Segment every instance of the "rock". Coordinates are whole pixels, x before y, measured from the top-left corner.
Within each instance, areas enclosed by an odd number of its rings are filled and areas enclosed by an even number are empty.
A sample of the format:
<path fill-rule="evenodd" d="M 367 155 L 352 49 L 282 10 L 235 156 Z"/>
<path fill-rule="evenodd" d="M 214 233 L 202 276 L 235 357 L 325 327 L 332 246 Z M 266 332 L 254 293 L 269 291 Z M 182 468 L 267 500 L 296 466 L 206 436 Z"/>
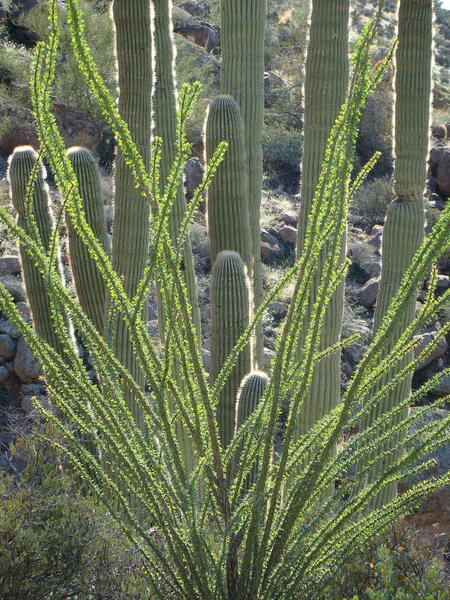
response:
<path fill-rule="evenodd" d="M 102 132 L 95 119 L 65 105 L 55 104 L 54 109 L 55 116 L 61 134 L 67 147 L 74 146 L 82 146 L 88 148 L 94 155 L 98 156 L 100 152 L 100 147 L 102 140 Z M 11 154 L 15 147 L 23 145 L 30 145 L 37 149 L 40 145 L 34 123 L 32 112 L 28 109 L 4 105 L 0 107 L 0 119 L 10 122 L 6 134 L 0 138 L 0 155 L 7 157 Z"/>
<path fill-rule="evenodd" d="M 430 168 L 432 175 L 436 177 L 439 164 L 445 151 L 445 147 L 439 147 L 433 146 L 430 150 L 429 160 Z"/>
<path fill-rule="evenodd" d="M 447 486 L 430 496 L 419 510 L 407 517 L 407 521 L 412 524 L 419 535 L 427 539 L 439 538 L 440 546 L 444 547 L 450 540 L 450 486 Z M 434 477 L 441 476 L 450 470 L 450 443 L 440 447 L 428 457 L 436 460 L 436 464 L 425 471 L 401 480 L 398 485 L 398 490 L 400 494 L 407 492 L 411 487 L 420 481 Z M 412 433 L 430 422 L 440 421 L 449 416 L 449 411 L 438 409 L 426 416 L 409 428 L 408 433 Z M 420 409 L 410 408 L 411 413 Z"/>
<path fill-rule="evenodd" d="M 293 227 L 297 227 L 298 223 L 298 216 L 292 213 L 288 212 L 284 212 L 281 216 L 281 220 L 287 225 L 289 225 Z"/>
<path fill-rule="evenodd" d="M 26 384 L 22 384 L 21 389 L 21 393 L 25 395 L 32 395 L 41 394 L 45 393 L 45 388 L 42 384 L 36 383 L 28 383 Z"/>
<path fill-rule="evenodd" d="M 349 255 L 350 255 L 352 262 L 349 270 L 349 274 L 353 279 L 359 283 L 365 284 L 370 279 L 380 276 L 381 272 L 381 257 L 374 246 L 371 245 L 367 242 L 356 242 L 350 249 Z"/>
<path fill-rule="evenodd" d="M 180 34 L 188 40 L 193 42 L 200 47 L 205 48 L 207 52 L 217 54 L 220 46 L 220 39 L 217 31 L 207 22 L 199 20 L 191 20 L 186 23 L 174 28 L 174 32 Z"/>
<path fill-rule="evenodd" d="M 280 302 L 273 302 L 267 307 L 267 311 L 274 317 L 280 319 L 284 318 L 287 314 L 288 309 L 287 308 L 287 307 L 284 303 Z"/>
<path fill-rule="evenodd" d="M 439 383 L 433 388 L 430 391 L 431 394 L 438 397 L 443 397 L 449 395 L 450 395 L 450 375 L 448 375 L 443 377 Z"/>
<path fill-rule="evenodd" d="M 21 316 L 28 322 L 31 318 L 31 310 L 29 306 L 24 302 L 18 302 L 17 304 L 17 308 Z"/>
<path fill-rule="evenodd" d="M 205 1 L 201 0 L 187 0 L 180 3 L 179 7 L 186 11 L 191 15 L 196 17 L 207 18 L 210 16 L 210 7 Z"/>
<path fill-rule="evenodd" d="M 284 256 L 284 249 L 275 236 L 272 235 L 266 231 L 261 231 L 261 259 L 264 261 L 269 261 L 273 260 L 280 259 Z"/>
<path fill-rule="evenodd" d="M 445 150 L 440 161 L 437 172 L 437 181 L 439 189 L 442 195 L 447 199 L 450 195 L 450 152 L 447 150 Z"/>
<path fill-rule="evenodd" d="M 0 334 L 0 356 L 6 360 L 12 360 L 16 354 L 17 341 L 6 334 Z"/>
<path fill-rule="evenodd" d="M 193 198 L 195 190 L 201 184 L 205 170 L 201 160 L 196 157 L 192 157 L 187 160 L 184 170 L 184 183 L 186 200 L 189 201 Z"/>
<path fill-rule="evenodd" d="M 442 294 L 450 285 L 450 277 L 445 275 L 438 275 L 436 287 L 436 291 L 438 294 Z"/>
<path fill-rule="evenodd" d="M 21 265 L 18 256 L 4 256 L 0 258 L 0 277 L 7 275 L 18 275 L 21 270 Z"/>
<path fill-rule="evenodd" d="M 433 125 L 432 130 L 432 136 L 438 139 L 444 139 L 448 136 L 448 132 L 447 127 L 445 124 L 440 124 L 436 125 Z"/>
<path fill-rule="evenodd" d="M 270 371 L 272 361 L 275 355 L 275 352 L 268 348 L 264 347 L 263 366 L 263 370 L 267 373 L 271 372 Z"/>
<path fill-rule="evenodd" d="M 379 292 L 380 284 L 380 277 L 370 279 L 359 291 L 358 296 L 359 303 L 366 308 L 371 308 L 375 305 L 377 297 Z"/>
<path fill-rule="evenodd" d="M 380 251 L 382 247 L 382 237 L 383 231 L 381 228 L 381 231 L 377 231 L 376 233 L 372 234 L 371 238 L 369 239 L 367 243 L 378 251 Z"/>
<path fill-rule="evenodd" d="M 414 349 L 414 357 L 417 358 L 422 351 L 432 342 L 434 338 L 438 331 L 430 331 L 414 336 L 419 343 Z M 428 356 L 422 363 L 420 363 L 417 369 L 421 369 L 428 365 L 435 359 L 443 355 L 448 347 L 448 345 L 445 339 L 441 339 L 438 345 Z"/>
<path fill-rule="evenodd" d="M 22 382 L 26 383 L 39 380 L 43 374 L 42 367 L 32 353 L 30 348 L 23 338 L 20 338 L 17 345 L 17 351 L 14 363 L 14 368 L 15 372 Z"/>
<path fill-rule="evenodd" d="M 25 302 L 26 298 L 26 294 L 24 286 L 21 278 L 13 275 L 6 275 L 0 278 L 1 283 L 9 292 L 12 296 L 15 303 L 21 302 Z"/>
<path fill-rule="evenodd" d="M 0 365 L 0 384 L 3 384 L 9 378 L 10 374 L 8 368 L 2 365 L 1 367 Z"/>
<path fill-rule="evenodd" d="M 292 226 L 288 225 L 284 225 L 279 231 L 279 235 L 281 239 L 284 243 L 292 245 L 296 245 L 298 234 L 297 229 Z"/>
<path fill-rule="evenodd" d="M 384 226 L 382 225 L 377 224 L 373 226 L 370 232 L 370 235 L 373 236 L 380 234 L 382 234 L 384 230 Z"/>
<path fill-rule="evenodd" d="M 11 338 L 16 339 L 16 340 L 20 338 L 22 334 L 20 333 L 12 322 L 8 320 L 0 320 L 0 333 L 4 334 L 8 334 Z"/>

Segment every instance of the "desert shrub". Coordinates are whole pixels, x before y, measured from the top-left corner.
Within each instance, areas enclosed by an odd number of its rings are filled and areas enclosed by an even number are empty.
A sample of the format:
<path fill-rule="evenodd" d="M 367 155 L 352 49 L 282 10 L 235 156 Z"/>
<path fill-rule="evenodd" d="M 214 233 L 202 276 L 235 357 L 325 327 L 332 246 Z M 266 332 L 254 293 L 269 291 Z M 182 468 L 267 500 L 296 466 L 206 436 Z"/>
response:
<path fill-rule="evenodd" d="M 0 46 L 0 104 L 5 104 L 30 107 L 31 101 L 28 86 L 32 56 L 31 52 L 23 46 L 19 46 L 14 44 L 7 43 Z"/>
<path fill-rule="evenodd" d="M 324 592 L 323 598 L 330 600 L 350 599 L 355 600 L 415 600 L 419 598 L 426 598 L 430 600 L 446 600 L 450 598 L 449 587 L 449 575 L 442 560 L 442 552 L 431 544 L 418 544 L 413 532 L 402 523 L 393 527 L 390 532 L 368 544 L 340 574 Z"/>
<path fill-rule="evenodd" d="M 351 213 L 360 218 L 362 223 L 369 229 L 378 224 L 383 224 L 384 222 L 388 206 L 394 197 L 392 180 L 385 178 L 379 178 L 367 182 L 356 191 L 351 207 Z"/>
<path fill-rule="evenodd" d="M 262 139 L 264 160 L 263 158 L 264 171 L 267 177 L 267 186 L 275 188 L 280 187 L 287 191 L 291 192 L 297 189 L 300 172 L 300 165 L 303 137 L 299 131 L 289 131 L 278 126 L 274 125 L 266 125 L 263 129 L 263 135 Z"/>
<path fill-rule="evenodd" d="M 205 227 L 194 223 L 190 226 L 190 236 L 194 257 L 195 268 L 197 275 L 204 275 L 209 273 L 211 269 L 211 260 L 209 239 Z"/>
<path fill-rule="evenodd" d="M 441 217 L 441 212 L 437 209 L 427 207 L 426 210 L 426 229 L 425 231 L 427 235 L 430 233 L 433 228 L 439 221 Z M 450 273 L 450 246 L 446 246 L 448 247 L 442 249 L 442 252 L 437 262 L 439 268 L 442 273 L 446 274 Z"/>
<path fill-rule="evenodd" d="M 58 599 L 73 597 L 83 600 L 107 600 L 139 600 L 148 597 L 148 589 L 142 576 L 144 565 L 142 560 L 124 537 L 106 510 L 97 505 L 87 494 L 80 495 L 75 478 L 67 471 L 67 467 L 49 445 L 43 445 L 36 441 L 36 434 L 46 434 L 57 442 L 56 431 L 50 431 L 48 425 L 39 425 L 17 442 L 13 452 L 28 463 L 25 471 L 14 476 L 3 473 L 0 480 L 0 596 L 5 599 L 24 600 L 33 598 Z"/>

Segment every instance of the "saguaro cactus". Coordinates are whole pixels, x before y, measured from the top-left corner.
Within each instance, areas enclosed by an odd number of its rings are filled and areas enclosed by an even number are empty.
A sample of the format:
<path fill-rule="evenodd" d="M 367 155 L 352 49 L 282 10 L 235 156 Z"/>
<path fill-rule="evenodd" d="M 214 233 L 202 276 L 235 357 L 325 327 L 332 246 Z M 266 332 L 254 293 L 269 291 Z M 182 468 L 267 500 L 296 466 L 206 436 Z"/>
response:
<path fill-rule="evenodd" d="M 211 289 L 211 350 L 210 383 L 214 384 L 224 363 L 248 325 L 250 316 L 249 293 L 249 282 L 242 259 L 235 251 L 223 251 L 218 255 L 213 269 Z M 242 379 L 251 369 L 251 362 L 250 349 L 248 344 L 241 354 L 228 379 L 219 398 L 218 415 L 219 432 L 222 447 L 226 448 L 233 436 L 235 431 L 236 403 L 237 393 Z"/>
<path fill-rule="evenodd" d="M 305 98 L 305 117 L 301 193 L 301 203 L 297 251 L 301 254 L 305 238 L 306 228 L 325 153 L 328 137 L 346 96 L 349 77 L 348 36 L 350 0 L 313 0 L 306 65 Z M 300 415 L 299 432 L 304 433 L 339 402 L 341 381 L 340 372 L 340 352 L 336 351 L 319 363 L 315 369 L 309 393 Z M 321 347 L 326 348 L 339 340 L 342 322 L 344 294 L 344 282 L 335 292 L 324 320 Z M 318 278 L 326 260 L 326 250 L 321 253 Z M 345 239 L 343 239 L 341 252 L 345 257 Z M 311 308 L 315 298 L 311 297 Z M 301 338 L 300 345 L 305 341 Z"/>
<path fill-rule="evenodd" d="M 85 312 L 99 332 L 103 334 L 105 325 L 105 312 L 106 286 L 103 278 L 95 262 L 89 254 L 86 246 L 77 235 L 69 218 L 67 218 L 70 257 L 75 286 L 80 304 Z M 68 150 L 68 156 L 77 178 L 79 190 L 83 203 L 86 219 L 92 230 L 106 252 L 109 253 L 110 245 L 106 227 L 100 178 L 95 160 L 87 148 L 75 147 Z"/>
<path fill-rule="evenodd" d="M 243 380 L 237 396 L 237 407 L 236 430 L 247 420 L 256 409 L 264 393 L 269 381 L 268 376 L 262 372 L 256 371 L 247 375 Z M 246 489 L 249 489 L 256 479 L 258 467 L 256 463 L 248 476 L 246 482 Z M 239 463 L 239 457 L 237 457 L 236 463 Z"/>
<path fill-rule="evenodd" d="M 152 112 L 151 94 L 152 86 L 152 48 L 150 0 L 115 0 L 113 4 L 113 14 L 116 32 L 116 49 L 118 73 L 119 101 L 119 112 L 130 128 L 130 132 L 146 164 L 149 165 L 151 144 Z M 125 289 L 130 298 L 134 295 L 146 264 L 149 239 L 149 206 L 147 200 L 136 187 L 132 173 L 119 151 L 116 163 L 114 230 L 112 248 L 112 260 L 114 268 L 119 275 L 123 276 Z M 117 357 L 128 369 L 138 383 L 144 385 L 143 375 L 138 367 L 126 326 L 119 313 L 114 334 L 114 346 Z M 134 416 L 139 425 L 144 427 L 142 416 L 132 398 L 127 398 Z M 147 305 L 144 309 L 144 318 L 146 319 Z"/>
<path fill-rule="evenodd" d="M 27 219 L 27 191 L 31 176 L 37 167 L 36 177 L 33 188 L 32 203 L 31 207 L 43 247 L 48 251 L 51 245 L 52 219 L 50 211 L 48 189 L 44 181 L 43 166 L 39 164 L 37 152 L 29 146 L 17 147 L 9 160 L 8 178 L 12 203 L 18 214 L 18 224 L 28 233 L 33 235 Z M 23 274 L 30 306 L 32 313 L 35 330 L 41 336 L 63 356 L 63 348 L 55 329 L 51 314 L 50 301 L 44 279 L 31 258 L 21 246 L 20 250 Z M 55 249 L 54 260 L 57 261 L 59 256 L 59 250 Z"/>
<path fill-rule="evenodd" d="M 249 217 L 247 164 L 244 136 L 244 129 L 238 106 L 231 96 L 217 96 L 210 105 L 206 123 L 206 161 L 210 160 L 218 144 L 223 141 L 227 141 L 228 147 L 224 160 L 219 166 L 208 192 L 207 201 L 207 217 L 210 240 L 212 265 L 218 254 L 223 250 L 233 250 L 239 253 L 247 268 L 251 279 L 252 266 L 251 239 Z"/>
<path fill-rule="evenodd" d="M 153 95 L 155 134 L 161 137 L 163 141 L 160 175 L 161 192 L 163 192 L 177 153 L 177 98 L 175 80 L 175 49 L 172 33 L 171 3 L 166 0 L 153 0 L 154 14 L 155 77 Z M 192 307 L 193 320 L 200 339 L 200 316 L 192 248 L 189 237 L 187 237 L 183 248 L 184 278 L 186 283 L 189 300 Z M 172 243 L 176 243 L 181 225 L 186 209 L 183 184 L 180 178 L 176 197 L 169 220 L 169 227 L 172 239 Z"/>
<path fill-rule="evenodd" d="M 396 65 L 395 88 L 396 95 L 395 116 L 395 151 L 394 188 L 396 196 L 389 208 L 383 233 L 381 282 L 374 318 L 374 334 L 378 330 L 393 298 L 396 294 L 403 276 L 415 253 L 423 240 L 425 219 L 423 197 L 426 175 L 430 125 L 432 42 L 432 0 L 400 0 L 398 27 L 398 47 L 396 53 Z M 381 404 L 374 407 L 363 425 L 368 426 L 378 417 L 402 401 L 410 393 L 411 376 L 391 390 Z M 411 297 L 409 306 L 392 336 L 391 345 L 414 319 L 416 297 Z M 396 486 L 392 485 L 377 497 L 377 504 L 381 505 L 395 496 Z M 406 356 L 389 376 L 393 377 L 413 356 Z M 386 468 L 385 463 L 377 465 L 378 470 Z"/>
<path fill-rule="evenodd" d="M 254 308 L 258 308 L 262 301 L 263 295 L 260 253 L 260 209 L 263 173 L 261 140 L 264 108 L 264 41 L 266 6 L 266 0 L 222 0 L 221 42 L 222 52 L 221 93 L 231 95 L 238 104 L 244 125 L 246 152 L 248 164 L 248 174 L 250 222 L 252 241 Z M 260 322 L 256 330 L 255 359 L 259 366 L 263 364 L 263 342 L 262 323 Z"/>

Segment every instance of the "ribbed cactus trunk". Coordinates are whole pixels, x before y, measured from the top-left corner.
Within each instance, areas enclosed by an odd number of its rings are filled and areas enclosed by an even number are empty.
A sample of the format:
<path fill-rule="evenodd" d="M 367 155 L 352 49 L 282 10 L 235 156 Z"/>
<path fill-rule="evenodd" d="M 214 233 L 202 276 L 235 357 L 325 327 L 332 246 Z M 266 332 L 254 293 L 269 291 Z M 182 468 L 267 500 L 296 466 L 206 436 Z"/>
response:
<path fill-rule="evenodd" d="M 33 237 L 33 230 L 29 226 L 27 215 L 27 191 L 29 182 L 35 168 L 38 167 L 33 189 L 31 210 L 34 216 L 40 239 L 45 250 L 48 252 L 53 241 L 51 237 L 52 233 L 52 217 L 50 212 L 48 188 L 44 181 L 43 166 L 38 163 L 38 154 L 34 149 L 28 146 L 16 148 L 9 160 L 8 178 L 12 203 L 18 214 L 18 225 Z M 50 301 L 44 279 L 32 259 L 22 247 L 20 247 L 23 277 L 25 282 L 28 299 L 32 313 L 34 327 L 37 333 L 45 339 L 63 358 L 64 354 L 63 347 L 55 329 L 51 314 Z M 54 260 L 59 262 L 59 248 L 55 248 Z"/>
<path fill-rule="evenodd" d="M 221 43 L 222 51 L 221 94 L 231 95 L 236 101 L 239 107 L 244 125 L 248 173 L 250 224 L 252 240 L 253 268 L 253 299 L 255 311 L 262 302 L 263 294 L 260 251 L 260 210 L 263 172 L 261 139 L 264 114 L 264 42 L 266 7 L 266 0 L 221 0 Z M 263 366 L 263 336 L 262 323 L 259 322 L 256 332 L 256 341 L 254 354 L 256 365 Z"/>
<path fill-rule="evenodd" d="M 66 215 L 68 230 L 71 266 L 78 298 L 82 308 L 99 332 L 103 335 L 105 327 L 105 315 L 106 285 L 96 263 L 90 255 L 86 246 L 76 233 L 70 218 Z M 111 251 L 106 225 L 100 177 L 96 161 L 87 149 L 79 147 L 75 147 L 68 150 L 68 156 L 75 173 L 86 219 L 93 233 L 107 254 Z"/>
<path fill-rule="evenodd" d="M 161 137 L 163 142 L 160 172 L 161 191 L 163 192 L 178 151 L 177 126 L 177 95 L 175 81 L 175 46 L 173 42 L 171 9 L 173 3 L 169 0 L 153 0 L 154 12 L 155 78 L 154 84 L 153 99 L 155 135 Z M 187 236 L 183 249 L 183 273 L 192 310 L 193 322 L 200 340 L 200 316 L 195 273 L 191 241 Z M 169 226 L 172 242 L 176 243 L 186 209 L 183 183 L 180 179 L 176 197 L 169 220 Z"/>
<path fill-rule="evenodd" d="M 348 45 L 350 0 L 313 0 L 306 63 L 304 110 L 305 116 L 301 192 L 301 202 L 297 251 L 300 255 L 304 246 L 307 223 L 320 174 L 329 135 L 346 97 L 349 79 L 349 50 Z M 321 360 L 315 369 L 311 386 L 299 417 L 299 434 L 305 433 L 325 414 L 339 403 L 341 382 L 340 369 L 340 352 L 336 351 L 326 358 Z M 323 349 L 339 341 L 342 323 L 344 296 L 344 282 L 341 283 L 332 298 L 324 320 L 320 344 Z M 316 285 L 326 262 L 326 248 L 321 253 Z M 341 244 L 341 256 L 345 258 L 345 236 Z M 310 304 L 312 308 L 316 296 L 313 290 Z M 302 337 L 299 342 L 300 348 L 304 341 Z"/>
<path fill-rule="evenodd" d="M 214 384 L 224 363 L 249 324 L 250 307 L 249 296 L 249 282 L 242 259 L 236 252 L 224 251 L 218 255 L 213 268 L 211 288 L 211 349 L 210 384 Z M 236 409 L 237 395 L 242 379 L 250 370 L 251 359 L 249 346 L 247 345 L 232 370 L 220 395 L 218 406 L 218 421 L 220 438 L 223 449 L 227 447 L 234 435 L 236 418 Z"/>
<path fill-rule="evenodd" d="M 211 252 L 211 262 L 214 263 L 218 254 L 224 250 L 232 250 L 240 254 L 251 279 L 252 269 L 251 234 L 250 234 L 247 167 L 244 132 L 244 127 L 237 104 L 231 96 L 217 96 L 210 105 L 207 119 L 205 136 L 206 160 L 209 161 L 220 142 L 226 141 L 228 146 L 225 156 L 217 171 L 208 191 L 207 202 L 207 218 Z"/>
<path fill-rule="evenodd" d="M 154 13 L 154 32 L 155 64 L 153 98 L 154 120 L 154 135 L 161 137 L 163 142 L 160 169 L 160 185 L 162 194 L 167 183 L 167 179 L 172 169 L 178 150 L 177 127 L 177 101 L 175 79 L 175 46 L 173 42 L 171 10 L 173 4 L 167 0 L 152 0 Z M 200 345 L 201 335 L 201 324 L 192 247 L 189 236 L 183 246 L 183 274 L 192 311 L 192 319 L 196 329 Z M 183 183 L 181 177 L 173 206 L 169 219 L 169 227 L 172 243 L 176 246 L 186 208 Z M 194 454 L 191 442 L 182 423 L 177 421 L 177 436 L 188 471 L 192 472 L 195 466 Z M 165 338 L 166 328 L 162 309 L 158 314 L 161 340 Z M 177 377 L 178 365 L 175 361 L 174 368 L 174 376 Z"/>
<path fill-rule="evenodd" d="M 122 118 L 128 123 L 132 137 L 146 164 L 149 165 L 151 146 L 152 112 L 151 102 L 152 84 L 152 50 L 150 0 L 114 0 L 113 12 L 116 34 L 116 45 L 119 97 L 119 111 Z M 112 262 L 117 273 L 123 277 L 125 289 L 130 298 L 134 296 L 145 267 L 149 240 L 149 203 L 136 188 L 133 176 L 123 157 L 119 151 L 116 163 L 114 228 L 112 250 Z M 144 387 L 143 374 L 138 367 L 128 332 L 122 318 L 118 315 L 114 333 L 114 346 L 117 357 L 127 368 L 139 384 Z M 131 396 L 127 401 L 137 423 L 144 428 L 142 415 Z M 147 320 L 147 305 L 144 306 L 143 319 Z"/>
<path fill-rule="evenodd" d="M 391 301 L 396 295 L 403 276 L 413 257 L 423 240 L 425 220 L 423 197 L 426 177 L 430 126 L 433 9 L 432 0 L 401 0 L 398 21 L 398 47 L 396 53 L 396 65 L 395 88 L 396 95 L 395 114 L 395 151 L 394 188 L 396 196 L 389 208 L 383 233 L 381 282 L 374 318 L 374 333 L 380 327 Z M 375 407 L 363 425 L 368 426 L 377 418 L 390 410 L 410 394 L 411 387 L 411 375 L 392 390 L 382 403 Z M 390 343 L 390 348 L 414 318 L 416 298 L 411 296 L 408 308 L 393 334 Z M 396 484 L 385 489 L 376 499 L 375 506 L 381 506 L 396 495 Z M 401 361 L 389 375 L 390 380 L 412 358 L 412 354 Z M 377 472 L 383 471 L 390 463 L 376 465 Z M 399 433 L 398 439 L 389 446 L 400 442 L 403 434 Z M 405 416 L 400 414 L 395 424 Z"/>

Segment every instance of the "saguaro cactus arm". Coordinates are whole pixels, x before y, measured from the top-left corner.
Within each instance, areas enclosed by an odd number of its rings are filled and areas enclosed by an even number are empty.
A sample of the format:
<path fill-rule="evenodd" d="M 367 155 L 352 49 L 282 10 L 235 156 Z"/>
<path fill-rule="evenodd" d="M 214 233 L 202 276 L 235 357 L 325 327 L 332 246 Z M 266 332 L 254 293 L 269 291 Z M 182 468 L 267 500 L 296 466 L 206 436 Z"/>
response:
<path fill-rule="evenodd" d="M 206 146 L 206 161 L 210 160 L 216 148 L 220 142 L 225 141 L 229 144 L 224 159 L 220 165 L 208 191 L 207 204 L 207 217 L 210 240 L 212 265 L 218 254 L 223 250 L 233 250 L 239 253 L 247 268 L 251 279 L 252 268 L 251 236 L 249 218 L 248 185 L 246 153 L 244 135 L 244 129 L 238 106 L 231 96 L 217 96 L 210 105 L 205 128 Z"/>
<path fill-rule="evenodd" d="M 328 138 L 346 96 L 349 77 L 348 32 L 350 0 L 313 0 L 306 65 L 305 96 L 305 117 L 301 191 L 301 203 L 297 249 L 298 253 L 302 252 L 309 217 L 315 192 L 318 182 Z M 306 432 L 324 414 L 333 408 L 339 402 L 341 382 L 340 369 L 340 352 L 336 351 L 322 361 L 315 369 L 310 391 L 302 409 L 299 424 L 299 433 Z M 335 292 L 324 320 L 320 346 L 325 348 L 337 342 L 341 333 L 344 293 L 343 282 Z M 318 278 L 326 261 L 326 248 L 321 254 Z M 345 238 L 342 242 L 341 255 L 345 257 Z M 311 307 L 315 300 L 314 291 L 311 300 Z M 304 340 L 300 339 L 300 347 Z"/>
<path fill-rule="evenodd" d="M 426 175 L 430 125 L 433 0 L 400 0 L 398 27 L 398 47 L 396 53 L 396 65 L 395 88 L 396 95 L 395 116 L 395 151 L 394 188 L 396 197 L 389 207 L 383 234 L 381 283 L 374 318 L 374 333 L 378 330 L 392 300 L 396 295 L 403 276 L 413 257 L 423 240 L 425 220 L 423 197 Z M 390 391 L 387 397 L 373 409 L 363 425 L 368 426 L 382 414 L 390 410 L 410 394 L 411 387 L 411 375 Z M 411 296 L 409 305 L 392 336 L 390 348 L 414 318 L 416 298 Z M 397 487 L 393 484 L 377 497 L 375 505 L 380 506 L 395 496 Z M 412 357 L 408 356 L 398 364 L 390 375 L 394 376 Z M 377 465 L 379 469 L 386 467 L 386 463 Z"/>
<path fill-rule="evenodd" d="M 63 346 L 55 330 L 51 314 L 50 301 L 44 279 L 32 260 L 21 246 L 20 250 L 23 274 L 35 330 L 41 336 L 64 357 Z M 18 224 L 28 233 L 33 235 L 28 225 L 26 211 L 27 188 L 34 169 L 37 165 L 39 154 L 30 146 L 17 147 L 9 160 L 8 176 L 12 203 L 18 214 Z M 32 210 L 42 245 L 48 251 L 51 245 L 52 219 L 50 211 L 48 189 L 44 181 L 43 166 L 39 165 L 33 189 Z M 59 256 L 59 251 L 55 251 L 55 261 Z"/>
<path fill-rule="evenodd" d="M 104 332 L 105 320 L 106 284 L 95 262 L 90 255 L 85 245 L 75 231 L 69 217 L 66 218 L 68 227 L 70 259 L 76 290 L 80 304 L 87 315 L 101 334 Z M 109 253 L 110 245 L 106 227 L 100 178 L 95 160 L 87 148 L 75 147 L 68 150 L 68 156 L 77 178 L 79 191 L 82 200 L 87 222 L 105 251 Z"/>
<path fill-rule="evenodd" d="M 242 259 L 235 251 L 223 251 L 217 257 L 213 270 L 211 289 L 211 351 L 210 382 L 214 385 L 221 368 L 243 333 L 248 326 L 250 310 L 249 301 L 249 282 Z M 236 418 L 236 401 L 238 389 L 243 378 L 250 370 L 251 357 L 248 344 L 240 355 L 220 395 L 218 409 L 218 417 L 219 431 L 222 447 L 226 448 L 234 434 Z"/>
<path fill-rule="evenodd" d="M 266 7 L 266 0 L 222 0 L 221 43 L 222 51 L 221 94 L 231 95 L 236 101 L 239 107 L 244 125 L 248 173 L 250 224 L 252 240 L 254 309 L 260 306 L 263 296 L 260 249 L 260 209 L 263 173 L 261 139 L 264 114 L 264 42 Z M 255 359 L 259 366 L 263 364 L 263 342 L 262 323 L 259 323 L 256 332 Z"/>

